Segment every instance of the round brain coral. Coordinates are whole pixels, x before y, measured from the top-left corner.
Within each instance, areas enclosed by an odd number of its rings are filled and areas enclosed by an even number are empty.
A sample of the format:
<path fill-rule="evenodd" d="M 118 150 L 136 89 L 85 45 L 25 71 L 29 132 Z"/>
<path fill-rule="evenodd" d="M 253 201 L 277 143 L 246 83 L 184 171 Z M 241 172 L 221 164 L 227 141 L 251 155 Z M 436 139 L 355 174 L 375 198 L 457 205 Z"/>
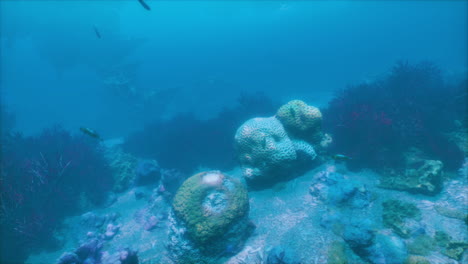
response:
<path fill-rule="evenodd" d="M 280 122 L 284 125 L 285 129 L 291 134 L 297 137 L 310 141 L 314 143 L 320 142 L 321 137 L 322 115 L 319 109 L 313 106 L 309 106 L 304 102 L 300 100 L 293 100 L 282 106 L 278 109 L 276 116 Z"/>
<path fill-rule="evenodd" d="M 202 245 L 210 241 L 223 236 L 236 221 L 241 221 L 247 217 L 249 209 L 249 203 L 247 189 L 237 180 L 229 177 L 218 171 L 208 171 L 199 173 L 187 179 L 178 190 L 174 198 L 173 205 L 174 212 L 177 218 L 181 220 L 186 225 L 188 234 L 196 244 Z"/>
<path fill-rule="evenodd" d="M 287 134 L 282 124 L 273 116 L 268 118 L 254 118 L 247 121 L 237 130 L 235 137 L 235 141 L 240 162 L 242 166 L 244 176 L 247 180 L 252 181 L 259 180 L 271 177 L 270 173 L 290 167 L 292 162 L 297 159 L 296 151 L 293 143 Z"/>

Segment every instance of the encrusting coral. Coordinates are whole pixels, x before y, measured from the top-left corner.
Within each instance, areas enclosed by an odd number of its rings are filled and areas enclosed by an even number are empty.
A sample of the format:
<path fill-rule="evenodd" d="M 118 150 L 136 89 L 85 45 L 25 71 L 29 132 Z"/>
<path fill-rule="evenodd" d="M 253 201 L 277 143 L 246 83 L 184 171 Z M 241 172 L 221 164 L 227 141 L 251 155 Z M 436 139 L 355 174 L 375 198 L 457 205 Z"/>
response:
<path fill-rule="evenodd" d="M 383 221 L 384 225 L 391 228 L 400 236 L 407 239 L 410 235 L 410 231 L 405 225 L 406 219 L 413 218 L 419 218 L 421 213 L 419 209 L 413 204 L 405 202 L 398 200 L 388 200 L 383 203 Z"/>
<path fill-rule="evenodd" d="M 106 150 L 105 156 L 109 163 L 109 165 L 113 172 L 114 178 L 114 183 L 113 190 L 117 192 L 121 192 L 129 188 L 131 184 L 135 178 L 135 169 L 138 163 L 138 159 L 130 154 L 123 152 L 121 148 L 117 147 L 113 147 Z"/>

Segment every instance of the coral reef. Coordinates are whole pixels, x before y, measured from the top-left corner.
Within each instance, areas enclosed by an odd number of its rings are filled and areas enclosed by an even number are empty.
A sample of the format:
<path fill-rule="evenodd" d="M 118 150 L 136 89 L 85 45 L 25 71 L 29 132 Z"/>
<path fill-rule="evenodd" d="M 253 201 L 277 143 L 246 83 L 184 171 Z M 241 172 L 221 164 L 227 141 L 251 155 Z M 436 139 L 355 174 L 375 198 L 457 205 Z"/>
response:
<path fill-rule="evenodd" d="M 173 201 L 173 213 L 170 217 L 171 222 L 169 238 L 170 242 L 168 246 L 174 259 L 179 263 L 208 263 L 226 254 L 232 253 L 232 247 L 238 248 L 244 241 L 251 231 L 251 226 L 248 220 L 249 204 L 247 190 L 240 182 L 217 171 L 208 171 L 199 173 L 187 179 L 179 189 Z"/>
<path fill-rule="evenodd" d="M 300 100 L 293 100 L 282 106 L 277 110 L 276 116 L 283 125 L 290 136 L 303 139 L 315 145 L 319 144 L 322 139 L 322 114 L 318 108 L 311 106 Z"/>
<path fill-rule="evenodd" d="M 235 136 L 235 140 L 240 162 L 242 165 L 243 173 L 247 181 L 273 181 L 273 175 L 281 175 L 281 172 L 287 171 L 291 166 L 293 162 L 297 159 L 296 151 L 293 143 L 288 136 L 281 123 L 273 116 L 268 118 L 256 118 L 248 120 L 238 129 Z"/>
<path fill-rule="evenodd" d="M 38 136 L 25 137 L 18 135 L 2 140 L 2 157 L 1 161 L 0 190 L 2 206 L 1 218 L 2 226 L 2 236 L 13 243 L 2 243 L 1 248 L 3 260 L 21 262 L 26 250 L 55 246 L 58 241 L 54 239 L 53 231 L 64 217 L 80 210 L 79 198 L 85 196 L 87 201 L 94 205 L 101 204 L 105 201 L 107 192 L 112 188 L 113 182 L 111 171 L 107 164 L 102 151 L 97 142 L 81 136 L 73 136 L 67 131 L 59 127 L 54 127 L 46 130 Z M 15 252 L 11 256 L 9 252 Z"/>
<path fill-rule="evenodd" d="M 306 169 L 310 168 L 317 156 L 316 148 L 322 150 L 326 147 L 331 140 L 331 136 L 322 134 L 321 125 L 322 120 L 320 111 L 316 107 L 310 106 L 299 100 L 293 100 L 279 108 L 276 116 L 263 118 L 259 117 L 250 119 L 243 123 L 237 130 L 235 136 L 235 142 L 238 158 L 242 168 L 244 177 L 251 187 L 265 187 L 296 176 Z"/>
<path fill-rule="evenodd" d="M 429 160 L 441 160 L 448 169 L 454 169 L 459 166 L 463 157 L 463 151 L 445 135 L 458 129 L 456 123 L 460 127 L 467 127 L 466 96 L 466 81 L 456 85 L 447 84 L 440 70 L 432 64 L 424 63 L 413 65 L 406 63 L 398 63 L 387 76 L 376 80 L 349 87 L 338 92 L 323 111 L 324 117 L 324 128 L 333 135 L 334 141 L 331 147 L 334 152 L 345 154 L 353 158 L 349 163 L 350 168 L 372 168 L 380 171 L 386 168 L 398 168 L 404 171 L 405 161 L 401 154 L 411 147 L 418 147 L 427 155 Z"/>

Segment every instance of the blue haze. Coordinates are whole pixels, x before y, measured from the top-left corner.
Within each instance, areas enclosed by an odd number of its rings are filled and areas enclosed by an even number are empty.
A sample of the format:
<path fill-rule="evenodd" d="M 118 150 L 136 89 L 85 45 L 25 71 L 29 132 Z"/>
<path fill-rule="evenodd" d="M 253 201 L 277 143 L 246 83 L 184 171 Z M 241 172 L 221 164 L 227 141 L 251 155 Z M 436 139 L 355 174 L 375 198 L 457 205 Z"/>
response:
<path fill-rule="evenodd" d="M 467 69 L 467 1 L 270 1 L 146 1 L 153 8 L 149 13 L 135 1 L 4 1 L 0 2 L 1 42 L 1 88 L 2 100 L 17 117 L 17 128 L 27 134 L 35 133 L 45 127 L 58 123 L 75 131 L 81 126 L 93 127 L 107 137 L 117 137 L 139 128 L 152 117 L 169 117 L 177 112 L 192 111 L 201 118 L 209 118 L 223 107 L 233 105 L 241 91 L 263 91 L 281 103 L 297 97 L 315 105 L 323 106 L 335 90 L 350 84 L 372 79 L 386 72 L 398 59 L 416 62 L 427 60 L 435 62 L 450 75 L 464 74 Z M 167 105 L 159 111 L 135 114 L 135 106 L 114 96 L 104 87 L 102 73 L 118 65 L 124 65 L 130 74 L 134 76 L 137 89 L 169 90 L 171 100 L 163 100 Z M 93 29 L 94 24 L 103 38 L 97 38 Z"/>

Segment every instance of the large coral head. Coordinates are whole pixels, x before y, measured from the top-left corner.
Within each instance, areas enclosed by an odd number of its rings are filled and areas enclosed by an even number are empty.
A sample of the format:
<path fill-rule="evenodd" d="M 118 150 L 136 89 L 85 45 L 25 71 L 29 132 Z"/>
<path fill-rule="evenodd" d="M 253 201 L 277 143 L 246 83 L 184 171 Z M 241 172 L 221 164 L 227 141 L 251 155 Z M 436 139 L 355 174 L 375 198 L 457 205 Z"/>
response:
<path fill-rule="evenodd" d="M 230 226 L 243 219 L 248 215 L 249 206 L 247 190 L 239 181 L 225 175 L 218 171 L 208 171 L 199 173 L 187 179 L 178 190 L 173 203 L 174 212 L 177 218 L 181 220 L 186 225 L 188 233 L 195 243 L 201 245 L 217 239 L 229 230 Z"/>
<path fill-rule="evenodd" d="M 322 123 L 322 114 L 318 108 L 313 106 L 308 105 L 304 102 L 300 100 L 292 100 L 278 109 L 276 116 L 280 121 L 288 132 L 302 138 L 303 137 L 309 138 L 314 136 L 321 131 Z"/>

